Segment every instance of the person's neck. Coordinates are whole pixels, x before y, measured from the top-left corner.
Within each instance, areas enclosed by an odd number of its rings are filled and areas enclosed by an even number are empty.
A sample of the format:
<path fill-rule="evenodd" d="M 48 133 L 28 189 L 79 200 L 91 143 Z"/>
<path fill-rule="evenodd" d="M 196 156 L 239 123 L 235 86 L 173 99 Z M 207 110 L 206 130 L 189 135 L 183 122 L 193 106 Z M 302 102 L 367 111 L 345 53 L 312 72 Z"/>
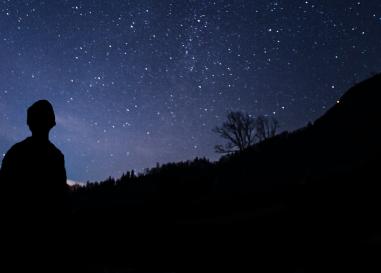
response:
<path fill-rule="evenodd" d="M 49 132 L 47 133 L 32 133 L 32 139 L 38 142 L 49 142 Z"/>

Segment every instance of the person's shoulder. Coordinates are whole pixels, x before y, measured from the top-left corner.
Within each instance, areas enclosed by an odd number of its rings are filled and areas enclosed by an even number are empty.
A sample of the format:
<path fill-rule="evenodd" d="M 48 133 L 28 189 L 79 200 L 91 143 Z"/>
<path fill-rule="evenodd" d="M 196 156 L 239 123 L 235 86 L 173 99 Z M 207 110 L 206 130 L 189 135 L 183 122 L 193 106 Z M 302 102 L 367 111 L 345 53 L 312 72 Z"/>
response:
<path fill-rule="evenodd" d="M 64 158 L 64 156 L 60 149 L 57 148 L 53 143 L 49 141 L 49 147 L 53 154 L 54 153 L 57 157 Z"/>
<path fill-rule="evenodd" d="M 8 150 L 7 154 L 10 155 L 20 153 L 20 152 L 25 150 L 25 148 L 30 146 L 30 139 L 29 137 L 25 139 L 24 140 L 19 142 L 15 144 Z"/>

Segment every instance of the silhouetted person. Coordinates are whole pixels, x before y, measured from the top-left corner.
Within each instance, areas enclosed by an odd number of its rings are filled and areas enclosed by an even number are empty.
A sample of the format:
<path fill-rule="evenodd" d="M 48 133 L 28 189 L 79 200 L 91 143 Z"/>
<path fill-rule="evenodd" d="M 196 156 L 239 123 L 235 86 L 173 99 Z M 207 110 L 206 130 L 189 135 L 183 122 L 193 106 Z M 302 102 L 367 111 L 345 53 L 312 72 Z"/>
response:
<path fill-rule="evenodd" d="M 39 100 L 27 109 L 27 123 L 33 135 L 16 144 L 8 151 L 3 160 L 0 175 L 3 184 L 13 193 L 17 194 L 19 198 L 23 198 L 23 200 L 14 200 L 19 204 L 35 207 L 41 210 L 45 206 L 52 206 L 61 205 L 57 202 L 61 202 L 67 188 L 64 158 L 63 154 L 49 140 L 49 131 L 56 125 L 54 111 L 52 105 L 46 100 Z M 23 202 L 27 200 L 29 204 Z"/>
<path fill-rule="evenodd" d="M 65 234 L 62 230 L 65 222 L 65 197 L 67 189 L 64 155 L 49 140 L 49 132 L 56 125 L 53 107 L 47 100 L 39 100 L 27 109 L 27 123 L 33 135 L 16 144 L 8 151 L 3 160 L 0 172 L 2 224 L 5 229 L 2 234 L 10 241 L 2 245 L 6 254 L 12 258 L 16 257 L 21 261 L 33 257 L 31 265 L 40 271 L 45 265 L 44 259 L 53 254 L 49 259 L 57 262 L 62 260 L 57 254 L 58 248 L 62 247 L 63 240 Z M 21 262 L 14 271 L 20 270 L 24 266 Z M 57 266 L 53 271 L 57 271 Z"/>

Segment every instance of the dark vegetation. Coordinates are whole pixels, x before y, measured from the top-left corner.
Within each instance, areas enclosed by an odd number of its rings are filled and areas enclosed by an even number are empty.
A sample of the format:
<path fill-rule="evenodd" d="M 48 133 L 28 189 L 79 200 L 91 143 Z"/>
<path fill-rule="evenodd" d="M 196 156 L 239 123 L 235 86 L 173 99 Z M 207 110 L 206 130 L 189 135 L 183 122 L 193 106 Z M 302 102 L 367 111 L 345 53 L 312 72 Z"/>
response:
<path fill-rule="evenodd" d="M 218 153 L 230 153 L 238 151 L 242 151 L 259 142 L 275 136 L 279 126 L 278 121 L 274 117 L 262 116 L 254 117 L 246 113 L 239 111 L 232 111 L 227 113 L 227 120 L 220 126 L 215 127 L 213 131 L 228 142 L 224 145 L 219 144 L 215 146 L 215 151 Z"/>
<path fill-rule="evenodd" d="M 322 271 L 343 271 L 358 268 L 362 271 L 375 265 L 370 262 L 375 253 L 372 248 L 380 245 L 381 232 L 378 219 L 381 207 L 379 162 L 381 133 L 380 112 L 381 76 L 378 75 L 353 87 L 324 115 L 312 124 L 294 132 L 285 132 L 262 141 L 241 151 L 223 157 L 216 163 L 203 158 L 197 158 L 191 161 L 166 164 L 149 170 L 143 174 L 136 175 L 130 172 L 116 180 L 112 179 L 99 183 L 74 188 L 71 194 L 74 219 L 73 227 L 79 231 L 77 251 L 88 254 L 89 262 L 146 270 L 194 271 L 245 270 L 263 272 L 270 271 L 287 272 Z"/>

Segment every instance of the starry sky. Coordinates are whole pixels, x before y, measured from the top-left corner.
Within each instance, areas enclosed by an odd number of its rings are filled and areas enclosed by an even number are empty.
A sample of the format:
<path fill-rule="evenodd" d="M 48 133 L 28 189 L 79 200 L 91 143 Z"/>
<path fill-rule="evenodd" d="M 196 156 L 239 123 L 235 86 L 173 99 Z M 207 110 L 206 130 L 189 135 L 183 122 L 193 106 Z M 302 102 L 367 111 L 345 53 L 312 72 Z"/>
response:
<path fill-rule="evenodd" d="M 150 0 L 122 1 L 90 0 L 86 1 L 56 0 L 34 1 L 2 0 L 0 4 L 0 157 L 14 144 L 30 134 L 26 125 L 26 108 L 39 99 L 49 99 L 56 110 L 57 126 L 51 131 L 51 140 L 65 155 L 68 177 L 75 181 L 89 181 L 102 180 L 110 176 L 117 177 L 131 168 L 139 172 L 156 164 L 190 159 L 205 156 L 215 161 L 220 156 L 214 152 L 214 145 L 223 143 L 211 129 L 222 123 L 228 110 L 242 110 L 254 115 L 273 115 L 279 120 L 282 130 L 292 130 L 303 126 L 323 114 L 349 87 L 381 70 L 381 2 L 377 0 L 356 1 L 346 0 L 280 0 L 276 1 L 262 0 Z"/>

